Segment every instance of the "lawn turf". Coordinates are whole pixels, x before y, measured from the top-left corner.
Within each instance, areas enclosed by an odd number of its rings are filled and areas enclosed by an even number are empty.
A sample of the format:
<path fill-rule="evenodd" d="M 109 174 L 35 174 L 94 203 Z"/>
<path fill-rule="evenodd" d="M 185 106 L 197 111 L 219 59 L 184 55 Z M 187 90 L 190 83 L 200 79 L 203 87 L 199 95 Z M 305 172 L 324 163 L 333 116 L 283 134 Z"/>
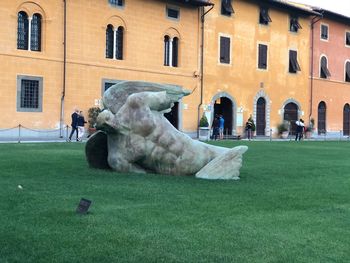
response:
<path fill-rule="evenodd" d="M 190 177 L 155 175 L 120 174 L 88 168 L 84 155 L 84 144 L 77 143 L 37 144 L 0 144 L 0 262 L 178 262 L 350 262 L 350 142 L 224 142 L 220 141 L 215 144 L 230 147 L 241 144 L 249 145 L 241 172 L 241 181 L 208 181 Z M 74 212 L 81 196 L 94 201 L 87 216 L 79 216 Z M 18 188 L 19 184 L 23 186 L 22 190 Z"/>

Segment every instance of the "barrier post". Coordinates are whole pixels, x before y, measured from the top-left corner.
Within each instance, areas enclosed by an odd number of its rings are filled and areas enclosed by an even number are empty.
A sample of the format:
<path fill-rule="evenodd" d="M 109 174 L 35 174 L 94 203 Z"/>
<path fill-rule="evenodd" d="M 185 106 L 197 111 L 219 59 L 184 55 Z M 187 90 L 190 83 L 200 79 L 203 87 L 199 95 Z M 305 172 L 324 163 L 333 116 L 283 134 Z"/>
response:
<path fill-rule="evenodd" d="M 69 127 L 70 126 L 66 125 L 66 141 L 68 141 L 68 137 Z"/>
<path fill-rule="evenodd" d="M 270 129 L 270 143 L 272 140 L 272 129 Z"/>
<path fill-rule="evenodd" d="M 21 141 L 21 124 L 19 124 L 18 129 L 18 143 L 22 142 Z"/>

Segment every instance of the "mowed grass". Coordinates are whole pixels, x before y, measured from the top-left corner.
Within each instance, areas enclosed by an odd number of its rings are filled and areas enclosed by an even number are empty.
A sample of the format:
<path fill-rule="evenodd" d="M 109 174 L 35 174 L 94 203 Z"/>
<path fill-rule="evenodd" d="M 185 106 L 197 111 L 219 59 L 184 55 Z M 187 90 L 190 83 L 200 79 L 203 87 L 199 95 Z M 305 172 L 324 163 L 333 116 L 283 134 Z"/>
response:
<path fill-rule="evenodd" d="M 350 262 L 350 142 L 217 142 L 218 145 L 230 147 L 241 144 L 249 145 L 241 172 L 241 181 L 210 181 L 178 176 L 122 174 L 88 168 L 84 154 L 84 144 L 75 143 L 45 144 L 0 144 L 0 262 L 207 262 Z M 92 200 L 91 212 L 85 216 L 76 215 L 75 210 L 81 196 Z M 23 190 L 17 189 L 19 184 L 23 186 Z"/>

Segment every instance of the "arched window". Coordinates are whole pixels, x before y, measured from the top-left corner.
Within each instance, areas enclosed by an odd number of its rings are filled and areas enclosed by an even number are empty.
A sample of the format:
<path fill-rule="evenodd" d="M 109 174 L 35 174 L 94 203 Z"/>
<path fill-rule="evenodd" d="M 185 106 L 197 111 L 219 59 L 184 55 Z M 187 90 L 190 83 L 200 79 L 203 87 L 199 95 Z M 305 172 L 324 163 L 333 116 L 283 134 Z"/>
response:
<path fill-rule="evenodd" d="M 177 37 L 176 36 L 173 40 L 172 45 L 173 50 L 172 51 L 172 65 L 173 67 L 177 67 L 178 65 L 178 42 L 179 42 Z"/>
<path fill-rule="evenodd" d="M 115 48 L 116 46 L 116 59 L 121 60 L 123 59 L 123 40 L 124 28 L 120 26 L 121 27 L 118 27 L 116 34 L 117 34 L 116 39 Z"/>
<path fill-rule="evenodd" d="M 17 38 L 17 49 L 28 50 L 28 40 L 29 32 L 28 15 L 24 12 L 22 11 L 18 13 L 18 19 Z"/>
<path fill-rule="evenodd" d="M 166 35 L 165 37 L 164 35 L 164 64 L 165 66 L 169 66 L 170 64 L 170 37 Z"/>
<path fill-rule="evenodd" d="M 30 46 L 32 51 L 41 51 L 41 24 L 42 18 L 40 14 L 34 14 L 32 18 L 31 25 L 31 46 Z"/>
<path fill-rule="evenodd" d="M 320 62 L 320 78 L 324 78 L 325 79 L 331 76 L 331 75 L 328 68 L 328 62 L 326 57 L 324 56 L 322 56 Z"/>
<path fill-rule="evenodd" d="M 348 103 L 344 105 L 343 112 L 343 135 L 349 136 L 350 134 L 350 107 Z"/>
<path fill-rule="evenodd" d="M 318 106 L 318 134 L 325 134 L 326 132 L 326 105 L 324 101 L 321 101 Z"/>
<path fill-rule="evenodd" d="M 350 82 L 350 61 L 347 61 L 345 65 L 345 80 L 346 82 Z"/>
<path fill-rule="evenodd" d="M 167 35 L 165 36 L 164 37 L 164 65 L 167 66 L 178 67 L 178 55 L 179 41 L 178 37 L 171 38 Z"/>
<path fill-rule="evenodd" d="M 109 24 L 106 29 L 106 58 L 114 59 L 113 58 L 113 49 L 114 35 L 113 26 Z"/>

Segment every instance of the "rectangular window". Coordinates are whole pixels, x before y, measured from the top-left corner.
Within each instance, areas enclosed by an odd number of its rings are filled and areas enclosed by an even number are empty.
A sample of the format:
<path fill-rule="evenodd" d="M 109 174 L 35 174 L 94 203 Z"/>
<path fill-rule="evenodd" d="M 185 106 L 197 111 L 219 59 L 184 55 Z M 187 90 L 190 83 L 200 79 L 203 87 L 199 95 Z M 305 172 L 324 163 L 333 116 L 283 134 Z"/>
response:
<path fill-rule="evenodd" d="M 270 17 L 268 12 L 268 8 L 266 7 L 260 7 L 259 19 L 259 23 L 264 25 L 268 25 L 270 21 L 271 23 L 272 21 Z"/>
<path fill-rule="evenodd" d="M 298 32 L 299 29 L 303 29 L 302 28 L 299 22 L 298 23 L 298 18 L 296 17 L 291 17 L 290 20 L 290 31 L 293 32 Z"/>
<path fill-rule="evenodd" d="M 104 91 L 108 90 L 109 88 L 115 84 L 116 83 L 106 82 L 104 85 Z"/>
<path fill-rule="evenodd" d="M 297 51 L 291 50 L 289 50 L 289 72 L 292 73 L 297 73 L 297 71 L 301 71 L 299 64 L 297 60 Z"/>
<path fill-rule="evenodd" d="M 43 79 L 40 77 L 21 76 L 17 76 L 17 111 L 26 112 L 42 112 L 42 85 Z"/>
<path fill-rule="evenodd" d="M 350 32 L 346 32 L 345 37 L 345 42 L 347 46 L 350 46 Z"/>
<path fill-rule="evenodd" d="M 232 5 L 232 4 L 231 0 L 221 0 L 221 13 L 222 15 L 231 16 L 234 12 Z"/>
<path fill-rule="evenodd" d="M 166 9 L 167 17 L 171 19 L 175 19 L 178 20 L 180 15 L 180 10 L 177 8 L 171 7 L 167 7 Z"/>
<path fill-rule="evenodd" d="M 121 6 L 119 7 L 124 6 L 124 0 L 109 0 L 109 3 L 114 6 Z"/>
<path fill-rule="evenodd" d="M 258 51 L 258 68 L 261 69 L 267 69 L 267 45 L 259 44 Z"/>
<path fill-rule="evenodd" d="M 321 39 L 326 40 L 328 40 L 328 26 L 323 24 L 321 24 Z"/>
<path fill-rule="evenodd" d="M 104 93 L 106 91 L 112 86 L 121 82 L 122 80 L 106 79 L 102 79 L 102 87 L 101 92 L 102 90 L 102 97 Z"/>
<path fill-rule="evenodd" d="M 231 38 L 227 37 L 220 36 L 220 63 L 229 64 L 230 64 L 230 39 Z"/>

